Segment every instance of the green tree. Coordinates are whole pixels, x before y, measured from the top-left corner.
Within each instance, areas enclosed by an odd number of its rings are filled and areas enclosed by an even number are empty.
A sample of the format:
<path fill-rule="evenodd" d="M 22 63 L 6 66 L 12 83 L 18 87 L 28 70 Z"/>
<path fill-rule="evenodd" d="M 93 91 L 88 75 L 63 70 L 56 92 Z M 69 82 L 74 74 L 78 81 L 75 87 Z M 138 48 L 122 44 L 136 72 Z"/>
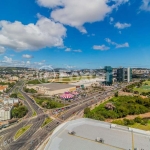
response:
<path fill-rule="evenodd" d="M 118 92 L 119 91 L 115 92 L 114 96 L 117 97 L 118 97 Z"/>
<path fill-rule="evenodd" d="M 142 119 L 141 117 L 137 117 L 133 120 L 137 123 L 141 123 Z"/>
<path fill-rule="evenodd" d="M 17 98 L 17 94 L 15 93 L 13 93 L 9 96 L 12 98 Z"/>
<path fill-rule="evenodd" d="M 90 107 L 89 109 L 88 107 L 84 109 L 84 113 L 85 115 L 89 113 L 90 113 Z"/>

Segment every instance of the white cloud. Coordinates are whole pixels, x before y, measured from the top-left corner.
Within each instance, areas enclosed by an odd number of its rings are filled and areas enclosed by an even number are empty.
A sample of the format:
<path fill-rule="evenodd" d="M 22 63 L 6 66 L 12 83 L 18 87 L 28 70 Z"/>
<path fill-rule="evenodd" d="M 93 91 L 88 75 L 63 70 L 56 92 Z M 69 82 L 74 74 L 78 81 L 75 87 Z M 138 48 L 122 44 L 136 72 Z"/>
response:
<path fill-rule="evenodd" d="M 63 39 L 66 35 L 66 29 L 63 25 L 59 23 L 55 23 L 55 22 L 47 18 L 46 18 L 39 15 L 40 17 L 36 24 L 31 23 L 26 25 L 25 25 L 18 21 L 16 21 L 12 23 L 8 21 L 2 20 L 4 21 L 0 21 L 0 46 L 7 48 L 13 49 L 17 51 L 30 50 L 35 50 L 47 47 L 52 47 L 63 46 Z"/>
<path fill-rule="evenodd" d="M 103 51 L 108 50 L 111 48 L 104 45 L 94 45 L 93 48 L 95 50 L 99 50 Z"/>
<path fill-rule="evenodd" d="M 114 18 L 112 17 L 110 17 L 110 22 L 108 23 L 112 24 L 114 22 Z"/>
<path fill-rule="evenodd" d="M 129 47 L 129 44 L 127 42 L 123 44 L 118 44 L 117 43 L 116 48 L 120 48 Z"/>
<path fill-rule="evenodd" d="M 44 62 L 43 61 L 39 62 L 33 62 L 33 63 L 29 61 L 25 61 L 13 60 L 11 57 L 5 56 L 4 55 L 3 60 L 0 61 L 0 65 L 2 66 L 9 67 L 7 66 L 12 67 L 25 67 L 34 68 L 38 68 L 42 66 L 40 65 L 44 65 Z"/>
<path fill-rule="evenodd" d="M 58 6 L 63 6 L 63 0 L 37 0 L 37 2 L 40 6 L 49 7 L 47 8 L 52 8 Z"/>
<path fill-rule="evenodd" d="M 71 51 L 81 53 L 83 51 L 79 49 L 75 50 L 73 50 Z"/>
<path fill-rule="evenodd" d="M 30 61 L 27 61 L 26 64 L 30 65 Z"/>
<path fill-rule="evenodd" d="M 118 22 L 113 26 L 119 29 L 122 29 L 127 28 L 131 26 L 131 24 L 126 23 L 122 23 Z"/>
<path fill-rule="evenodd" d="M 70 52 L 71 50 L 71 48 L 66 48 L 65 50 L 66 52 Z"/>
<path fill-rule="evenodd" d="M 142 0 L 142 5 L 140 7 L 141 10 L 150 11 L 150 0 Z"/>
<path fill-rule="evenodd" d="M 66 25 L 68 25 L 77 28 L 80 32 L 85 33 L 87 33 L 86 29 L 82 26 L 86 23 L 91 23 L 99 21 L 103 21 L 106 16 L 107 15 L 112 12 L 113 9 L 118 8 L 118 6 L 127 2 L 129 1 L 127 0 L 113 0 L 114 4 L 110 4 L 111 1 L 107 0 L 37 0 L 37 3 L 41 6 L 47 7 L 48 8 L 52 8 L 51 16 L 54 20 Z"/>
<path fill-rule="evenodd" d="M 119 44 L 115 42 L 111 41 L 111 39 L 107 38 L 104 40 L 108 43 L 112 45 L 113 45 L 117 46 L 114 48 L 122 48 L 129 47 L 129 44 L 126 42 L 122 44 Z"/>
<path fill-rule="evenodd" d="M 77 67 L 76 66 L 66 65 L 67 70 L 68 69 L 72 69 Z"/>
<path fill-rule="evenodd" d="M 24 58 L 30 59 L 34 57 L 31 55 L 25 54 L 21 56 Z"/>
<path fill-rule="evenodd" d="M 76 50 L 73 50 L 70 48 L 66 48 L 65 51 L 68 52 L 78 52 L 79 53 L 83 51 L 79 49 Z"/>
<path fill-rule="evenodd" d="M 8 57 L 9 56 L 4 56 L 4 58 L 3 62 L 6 63 L 12 63 L 12 58 Z"/>
<path fill-rule="evenodd" d="M 5 48 L 2 46 L 0 46 L 0 54 L 6 53 L 5 52 Z"/>

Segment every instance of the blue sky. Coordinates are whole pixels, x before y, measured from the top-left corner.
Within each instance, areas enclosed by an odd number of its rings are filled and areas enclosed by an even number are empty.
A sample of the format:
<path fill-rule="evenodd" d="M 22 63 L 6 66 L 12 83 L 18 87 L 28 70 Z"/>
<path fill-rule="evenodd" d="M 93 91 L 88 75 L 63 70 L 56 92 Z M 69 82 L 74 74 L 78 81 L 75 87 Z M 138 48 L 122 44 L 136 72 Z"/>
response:
<path fill-rule="evenodd" d="M 28 66 L 33 66 L 40 67 L 44 65 L 52 65 L 53 67 L 84 68 L 100 68 L 106 65 L 110 65 L 114 67 L 124 66 L 125 67 L 150 67 L 150 58 L 149 60 L 150 52 L 150 0 L 81 0 L 20 0 L 11 1 L 13 0 L 2 0 L 0 3 L 0 61 L 1 65 Z"/>

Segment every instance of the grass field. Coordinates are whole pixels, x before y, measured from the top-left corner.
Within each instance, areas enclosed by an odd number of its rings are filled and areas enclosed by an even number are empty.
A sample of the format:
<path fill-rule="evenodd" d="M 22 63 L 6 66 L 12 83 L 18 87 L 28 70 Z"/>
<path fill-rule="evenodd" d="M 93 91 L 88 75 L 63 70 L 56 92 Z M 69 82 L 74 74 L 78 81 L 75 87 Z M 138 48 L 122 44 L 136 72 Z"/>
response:
<path fill-rule="evenodd" d="M 51 122 L 53 120 L 50 118 L 46 118 L 43 123 L 41 127 L 43 127 Z"/>
<path fill-rule="evenodd" d="M 22 128 L 17 131 L 14 137 L 15 140 L 19 138 L 21 136 L 28 130 L 31 128 L 32 124 L 30 124 Z"/>
<path fill-rule="evenodd" d="M 32 109 L 32 117 L 36 116 L 37 115 L 35 111 Z"/>
<path fill-rule="evenodd" d="M 139 129 L 148 131 L 149 129 L 150 131 L 150 123 L 149 123 L 146 125 L 142 125 L 138 123 L 133 124 L 135 125 L 128 126 L 130 127 Z"/>
<path fill-rule="evenodd" d="M 19 92 L 17 94 L 18 99 L 19 98 L 25 100 L 24 96 Z"/>
<path fill-rule="evenodd" d="M 139 88 L 136 87 L 132 90 L 137 91 L 140 93 L 145 92 L 150 92 L 150 81 L 146 81 L 142 83 L 144 84 Z M 149 85 L 144 85 L 147 84 Z"/>

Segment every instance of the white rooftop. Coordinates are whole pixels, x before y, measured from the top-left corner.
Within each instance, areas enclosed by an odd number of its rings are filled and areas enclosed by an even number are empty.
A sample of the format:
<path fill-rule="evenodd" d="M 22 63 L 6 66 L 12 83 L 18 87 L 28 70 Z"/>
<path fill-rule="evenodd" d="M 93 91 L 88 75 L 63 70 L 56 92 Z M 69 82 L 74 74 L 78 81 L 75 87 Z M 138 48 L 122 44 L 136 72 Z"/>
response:
<path fill-rule="evenodd" d="M 98 121 L 90 119 L 83 118 L 81 119 L 74 120 L 64 123 L 56 128 L 51 137 L 48 143 L 45 148 L 45 150 L 120 150 L 132 150 L 137 147 L 137 150 L 150 150 L 150 133 L 146 131 L 125 127 L 123 126 L 113 125 L 109 123 Z M 98 142 L 95 140 L 101 138 L 104 140 L 104 143 Z M 68 133 L 73 132 L 71 131 L 76 132 L 72 135 Z"/>

